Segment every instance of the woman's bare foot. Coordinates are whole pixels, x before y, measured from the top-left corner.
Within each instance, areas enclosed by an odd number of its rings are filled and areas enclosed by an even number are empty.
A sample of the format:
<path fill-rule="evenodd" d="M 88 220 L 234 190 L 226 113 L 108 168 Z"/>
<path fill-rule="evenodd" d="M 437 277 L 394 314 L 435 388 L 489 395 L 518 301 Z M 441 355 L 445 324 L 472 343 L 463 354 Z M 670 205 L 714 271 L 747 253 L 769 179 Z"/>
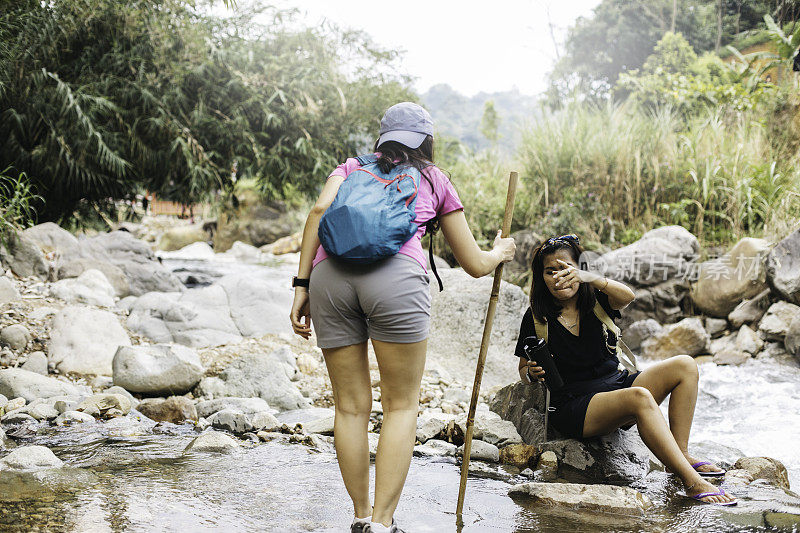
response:
<path fill-rule="evenodd" d="M 686 494 L 690 496 L 695 496 L 702 493 L 714 493 L 721 492 L 718 487 L 702 479 L 686 487 Z M 736 498 L 726 493 L 725 494 L 719 495 L 707 496 L 700 499 L 702 501 L 709 503 L 727 503 L 736 501 Z"/>

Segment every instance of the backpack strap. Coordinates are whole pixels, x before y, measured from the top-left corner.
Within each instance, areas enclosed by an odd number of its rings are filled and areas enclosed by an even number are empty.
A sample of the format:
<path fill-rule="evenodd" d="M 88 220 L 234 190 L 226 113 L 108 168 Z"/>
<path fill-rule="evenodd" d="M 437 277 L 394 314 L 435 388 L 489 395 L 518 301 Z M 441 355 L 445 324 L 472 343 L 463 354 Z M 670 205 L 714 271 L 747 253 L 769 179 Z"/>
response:
<path fill-rule="evenodd" d="M 546 321 L 541 321 L 532 313 L 532 318 L 534 322 L 534 326 L 536 334 L 540 338 L 544 339 L 546 343 L 548 340 L 548 325 Z"/>
<path fill-rule="evenodd" d="M 614 333 L 617 343 L 617 355 L 619 360 L 628 371 L 632 373 L 638 371 L 635 355 L 632 352 L 621 338 L 619 327 L 614 323 L 600 303 L 597 300 L 593 310 L 595 315 L 601 322 L 606 332 L 609 330 Z"/>
<path fill-rule="evenodd" d="M 373 153 L 366 154 L 360 155 L 355 158 L 361 166 L 364 166 L 376 162 L 379 158 Z"/>
<path fill-rule="evenodd" d="M 429 246 L 429 263 L 438 283 L 440 292 L 444 291 L 443 290 L 443 284 L 441 279 L 437 271 L 434 259 L 433 249 L 434 243 L 434 238 L 433 234 L 431 230 L 432 225 L 435 224 L 436 218 L 430 220 L 425 224 L 426 228 L 426 234 L 430 235 Z"/>

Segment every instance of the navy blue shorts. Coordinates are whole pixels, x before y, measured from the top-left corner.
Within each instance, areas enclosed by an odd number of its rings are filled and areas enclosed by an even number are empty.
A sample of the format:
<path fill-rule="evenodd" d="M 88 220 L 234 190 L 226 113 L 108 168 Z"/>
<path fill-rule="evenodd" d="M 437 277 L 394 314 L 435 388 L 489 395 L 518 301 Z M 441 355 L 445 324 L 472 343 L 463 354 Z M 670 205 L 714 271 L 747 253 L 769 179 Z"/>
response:
<path fill-rule="evenodd" d="M 551 424 L 563 437 L 583 439 L 583 429 L 588 405 L 593 396 L 598 393 L 618 390 L 631 387 L 639 372 L 631 374 L 626 370 L 621 370 L 604 377 L 592 380 L 570 383 L 560 390 L 551 394 L 551 410 L 549 420 Z M 632 425 L 623 426 L 623 429 L 629 429 Z"/>

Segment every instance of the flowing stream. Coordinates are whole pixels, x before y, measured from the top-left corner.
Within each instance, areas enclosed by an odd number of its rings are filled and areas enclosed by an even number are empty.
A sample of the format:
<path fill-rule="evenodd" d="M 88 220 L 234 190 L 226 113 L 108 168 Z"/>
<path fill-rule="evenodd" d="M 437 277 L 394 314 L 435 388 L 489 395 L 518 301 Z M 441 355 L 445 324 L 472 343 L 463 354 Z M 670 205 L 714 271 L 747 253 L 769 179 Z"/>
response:
<path fill-rule="evenodd" d="M 63 428 L 42 426 L 26 443 L 48 445 L 68 466 L 57 470 L 0 475 L 0 531 L 160 531 L 181 532 L 208 531 L 344 531 L 349 525 L 352 513 L 333 452 L 318 452 L 305 446 L 274 441 L 256 444 L 247 442 L 231 454 L 182 454 L 185 447 L 196 434 L 190 426 L 161 426 L 149 431 L 115 431 L 98 422 Z M 511 484 L 531 481 L 512 468 L 474 464 L 476 473 L 470 477 L 461 532 L 593 531 L 764 531 L 764 516 L 774 511 L 800 514 L 799 500 L 790 496 L 776 496 L 776 490 L 756 483 L 736 491 L 742 502 L 735 509 L 696 504 L 674 494 L 681 489 L 673 477 L 656 470 L 634 487 L 648 495 L 655 505 L 643 519 L 586 512 L 560 513 L 532 509 L 506 495 Z M 734 460 L 741 455 L 765 455 L 779 459 L 788 467 L 793 488 L 800 487 L 800 370 L 796 365 L 754 360 L 740 367 L 701 365 L 701 389 L 692 437 L 697 452 L 715 454 L 723 460 Z M 458 531 L 455 514 L 460 469 L 453 458 L 414 458 L 396 514 L 399 524 L 408 532 Z M 255 276 L 288 279 L 295 267 L 290 264 L 255 265 L 209 260 L 164 259 L 164 263 L 182 277 L 201 284 L 234 270 L 251 272 Z"/>

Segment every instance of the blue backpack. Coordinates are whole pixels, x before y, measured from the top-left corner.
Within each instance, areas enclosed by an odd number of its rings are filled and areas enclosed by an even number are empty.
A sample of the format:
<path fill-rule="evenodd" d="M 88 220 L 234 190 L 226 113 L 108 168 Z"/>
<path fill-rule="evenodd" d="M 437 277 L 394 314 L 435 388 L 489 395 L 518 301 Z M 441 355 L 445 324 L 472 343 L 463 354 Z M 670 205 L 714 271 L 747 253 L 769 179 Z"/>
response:
<path fill-rule="evenodd" d="M 419 229 L 419 225 L 413 222 L 416 217 L 415 205 L 422 177 L 420 171 L 412 165 L 394 167 L 388 174 L 381 171 L 377 164 L 377 156 L 371 154 L 356 157 L 361 166 L 350 173 L 340 187 L 333 201 L 320 219 L 318 235 L 322 246 L 328 254 L 355 263 L 371 263 L 396 254 L 399 250 Z M 438 277 L 433 261 L 431 248 L 431 264 L 438 281 Z"/>

